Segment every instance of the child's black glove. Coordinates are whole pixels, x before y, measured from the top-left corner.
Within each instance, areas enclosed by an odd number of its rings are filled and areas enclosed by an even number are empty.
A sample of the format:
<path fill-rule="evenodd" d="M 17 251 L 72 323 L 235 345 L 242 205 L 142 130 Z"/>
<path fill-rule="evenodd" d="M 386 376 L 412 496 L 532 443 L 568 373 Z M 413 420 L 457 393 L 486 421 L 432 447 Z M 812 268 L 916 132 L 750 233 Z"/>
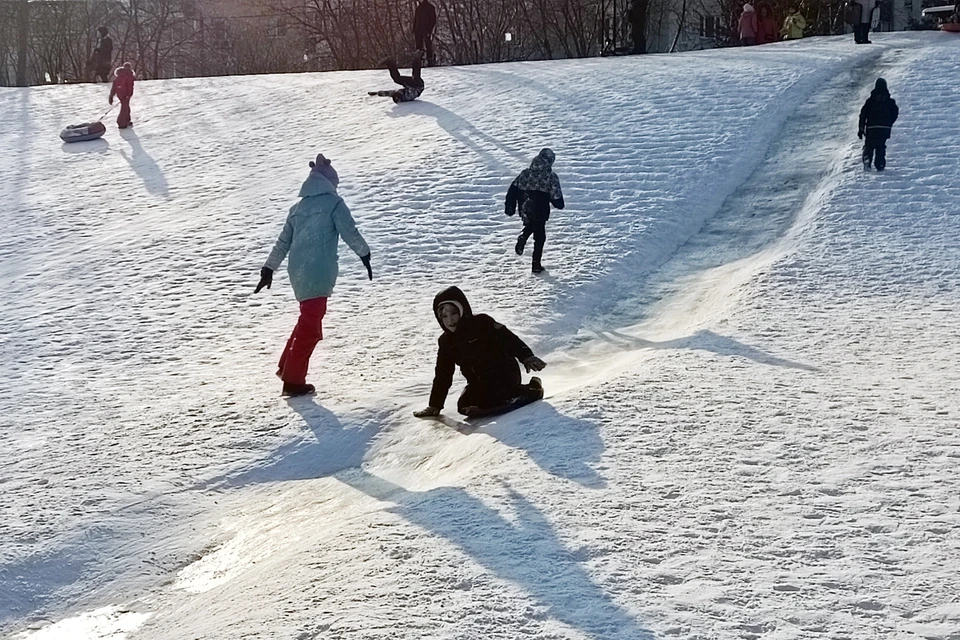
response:
<path fill-rule="evenodd" d="M 368 279 L 372 281 L 373 277 L 371 265 L 370 260 L 371 257 L 369 253 L 365 256 L 361 257 L 361 260 L 367 271 L 368 275 Z"/>
<path fill-rule="evenodd" d="M 523 365 L 528 373 L 532 370 L 533 371 L 540 371 L 544 369 L 546 365 L 544 361 L 539 358 L 535 356 L 532 356 L 523 361 Z"/>
<path fill-rule="evenodd" d="M 861 129 L 859 130 L 858 131 L 858 137 L 859 139 L 863 139 L 864 135 L 864 131 Z"/>
<path fill-rule="evenodd" d="M 255 294 L 260 292 L 264 287 L 271 288 L 273 271 L 267 267 L 261 267 L 261 273 L 260 280 L 254 292 Z"/>

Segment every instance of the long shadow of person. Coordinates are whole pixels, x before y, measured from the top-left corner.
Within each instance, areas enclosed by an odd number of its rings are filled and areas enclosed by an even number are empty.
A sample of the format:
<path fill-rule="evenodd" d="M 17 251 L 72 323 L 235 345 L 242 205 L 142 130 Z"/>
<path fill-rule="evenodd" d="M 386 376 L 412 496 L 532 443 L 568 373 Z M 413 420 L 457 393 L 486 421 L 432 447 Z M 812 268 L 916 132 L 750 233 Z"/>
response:
<path fill-rule="evenodd" d="M 373 416 L 358 420 L 348 427 L 344 427 L 340 420 L 334 413 L 320 405 L 312 397 L 289 398 L 288 403 L 303 419 L 309 430 L 306 434 L 275 450 L 265 463 L 234 475 L 225 475 L 209 480 L 194 488 L 210 488 L 221 489 L 262 483 L 312 479 L 330 476 L 344 470 L 360 466 L 373 439 L 380 430 L 380 421 Z"/>
<path fill-rule="evenodd" d="M 538 402 L 491 421 L 482 422 L 469 432 L 479 432 L 490 436 L 509 447 L 525 451 L 540 468 L 555 476 L 573 481 L 587 488 L 605 488 L 606 482 L 593 467 L 598 463 L 605 448 L 597 426 L 587 421 L 563 415 L 546 402 Z"/>
<path fill-rule="evenodd" d="M 821 371 L 817 367 L 779 357 L 757 348 L 743 343 L 735 339 L 717 334 L 709 330 L 700 330 L 689 336 L 665 341 L 650 341 L 616 331 L 601 331 L 595 332 L 598 337 L 612 343 L 651 349 L 682 349 L 701 350 L 728 356 L 740 356 L 765 365 L 797 369 L 814 372 Z"/>
<path fill-rule="evenodd" d="M 361 469 L 352 469 L 337 475 L 338 479 L 380 501 L 392 504 L 389 511 L 422 528 L 453 543 L 489 572 L 520 587 L 547 608 L 550 616 L 598 640 L 653 640 L 653 634 L 616 603 L 583 569 L 577 554 L 567 549 L 558 537 L 552 525 L 534 504 L 505 484 L 507 499 L 504 507 L 512 517 L 508 518 L 461 488 L 442 487 L 422 492 L 412 492 Z"/>
<path fill-rule="evenodd" d="M 407 117 L 412 114 L 430 116 L 436 119 L 437 123 L 453 137 L 480 156 L 492 172 L 503 173 L 504 157 L 496 158 L 495 153 L 511 158 L 524 166 L 529 162 L 529 158 L 516 149 L 503 145 L 499 140 L 475 127 L 472 123 L 457 114 L 430 102 L 417 100 L 393 106 L 395 107 L 388 113 L 391 118 Z"/>
<path fill-rule="evenodd" d="M 132 152 L 129 156 L 121 146 L 120 153 L 137 174 L 143 182 L 148 192 L 155 195 L 159 195 L 165 198 L 169 198 L 169 187 L 166 179 L 161 169 L 153 159 L 143 148 L 137 135 L 132 128 L 120 130 L 120 136 L 129 143 Z"/>

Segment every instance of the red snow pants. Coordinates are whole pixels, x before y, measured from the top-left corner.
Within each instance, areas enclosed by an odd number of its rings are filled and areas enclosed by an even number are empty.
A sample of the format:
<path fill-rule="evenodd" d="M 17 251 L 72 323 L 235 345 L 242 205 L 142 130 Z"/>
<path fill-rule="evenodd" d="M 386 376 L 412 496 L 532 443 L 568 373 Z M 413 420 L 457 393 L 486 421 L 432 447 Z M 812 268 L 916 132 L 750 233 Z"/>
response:
<path fill-rule="evenodd" d="M 279 374 L 284 383 L 299 384 L 305 384 L 309 361 L 317 344 L 322 338 L 322 320 L 326 312 L 327 302 L 327 297 L 317 297 L 300 302 L 300 315 L 297 323 L 288 341 L 279 361 Z"/>
<path fill-rule="evenodd" d="M 123 98 L 118 96 L 121 105 L 117 120 L 118 127 L 122 129 L 127 128 L 131 123 L 130 98 Z"/>

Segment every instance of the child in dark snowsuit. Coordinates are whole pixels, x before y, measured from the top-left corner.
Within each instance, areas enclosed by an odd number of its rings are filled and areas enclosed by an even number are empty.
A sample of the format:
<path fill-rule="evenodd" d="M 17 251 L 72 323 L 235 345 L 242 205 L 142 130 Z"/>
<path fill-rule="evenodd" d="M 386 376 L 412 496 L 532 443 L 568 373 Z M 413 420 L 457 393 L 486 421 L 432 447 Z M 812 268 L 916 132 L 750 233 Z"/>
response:
<path fill-rule="evenodd" d="M 890 137 L 892 126 L 897 119 L 899 112 L 897 104 L 890 96 L 886 81 L 882 78 L 878 78 L 874 88 L 861 110 L 859 118 L 858 138 L 865 139 L 862 154 L 862 158 L 865 169 L 869 169 L 872 162 L 878 171 L 883 171 L 886 163 L 886 140 Z"/>
<path fill-rule="evenodd" d="M 439 293 L 434 299 L 434 313 L 443 331 L 438 341 L 438 351 L 433 384 L 428 407 L 413 414 L 418 418 L 439 416 L 451 385 L 457 365 L 468 383 L 458 401 L 458 412 L 468 417 L 486 415 L 508 410 L 543 398 L 543 390 L 539 378 L 533 377 L 529 384 L 521 384 L 521 374 L 517 361 L 522 362 L 527 371 L 540 371 L 546 366 L 521 339 L 504 326 L 485 314 L 473 315 L 469 302 L 459 288 L 451 287 Z"/>
<path fill-rule="evenodd" d="M 515 246 L 516 255 L 522 255 L 526 242 L 530 235 L 534 236 L 534 248 L 532 266 L 532 273 L 542 273 L 544 269 L 541 263 L 543 249 L 545 242 L 545 226 L 550 214 L 550 205 L 561 210 L 565 206 L 559 180 L 556 174 L 551 170 L 556 156 L 550 148 L 543 148 L 533 160 L 529 168 L 522 171 L 511 185 L 506 195 L 505 206 L 505 215 L 512 216 L 519 206 L 520 215 L 524 226 Z"/>
<path fill-rule="evenodd" d="M 120 129 L 124 129 L 132 124 L 131 118 L 130 103 L 134 90 L 135 75 L 131 63 L 127 62 L 121 67 L 116 69 L 114 78 L 109 96 L 108 102 L 112 105 L 115 97 L 119 99 L 121 106 L 117 119 L 117 124 Z"/>
<path fill-rule="evenodd" d="M 421 55 L 419 51 L 414 57 L 412 69 L 412 76 L 401 76 L 396 63 L 393 59 L 386 59 L 383 63 L 388 69 L 394 82 L 404 88 L 397 90 L 370 91 L 368 95 L 373 95 L 392 98 L 395 103 L 405 102 L 414 100 L 420 96 L 424 89 L 424 83 L 421 77 Z"/>

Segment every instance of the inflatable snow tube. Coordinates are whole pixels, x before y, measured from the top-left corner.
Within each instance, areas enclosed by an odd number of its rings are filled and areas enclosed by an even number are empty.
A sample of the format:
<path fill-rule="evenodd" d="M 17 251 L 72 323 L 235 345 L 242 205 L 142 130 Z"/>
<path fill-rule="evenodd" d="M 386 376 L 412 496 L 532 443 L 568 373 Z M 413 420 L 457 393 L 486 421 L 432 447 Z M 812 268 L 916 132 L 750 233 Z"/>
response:
<path fill-rule="evenodd" d="M 85 141 L 97 139 L 104 135 L 106 128 L 102 122 L 95 122 L 68 126 L 59 134 L 62 140 L 68 143 Z"/>
<path fill-rule="evenodd" d="M 960 23 L 945 23 L 941 25 L 941 30 L 948 32 L 960 33 Z"/>

